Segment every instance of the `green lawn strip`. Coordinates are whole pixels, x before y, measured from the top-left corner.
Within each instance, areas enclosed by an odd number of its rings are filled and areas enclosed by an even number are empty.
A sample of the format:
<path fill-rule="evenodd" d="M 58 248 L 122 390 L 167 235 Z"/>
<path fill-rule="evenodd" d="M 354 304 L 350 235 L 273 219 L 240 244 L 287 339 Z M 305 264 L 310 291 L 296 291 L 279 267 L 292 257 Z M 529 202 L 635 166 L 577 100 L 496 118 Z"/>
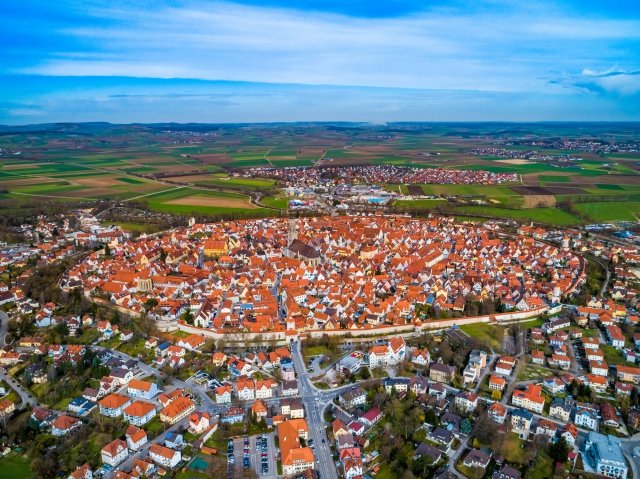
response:
<path fill-rule="evenodd" d="M 144 184 L 145 182 L 141 180 L 135 178 L 127 177 L 117 177 L 116 180 L 127 183 L 132 184 Z"/>
<path fill-rule="evenodd" d="M 36 477 L 32 471 L 30 466 L 31 462 L 28 457 L 22 456 L 15 452 L 11 452 L 7 456 L 0 458 L 0 477 L 15 479 L 31 479 Z"/>
<path fill-rule="evenodd" d="M 581 223 L 580 219 L 563 210 L 555 208 L 510 209 L 485 206 L 461 206 L 454 209 L 456 213 L 464 215 L 471 215 L 475 214 L 500 218 L 507 218 L 522 221 L 532 221 L 551 225 L 564 226 L 577 225 Z"/>
<path fill-rule="evenodd" d="M 580 203 L 573 205 L 577 210 L 594 221 L 615 221 L 619 220 L 636 221 L 638 216 L 640 216 L 640 202 L 637 201 L 633 202 L 606 202 Z"/>

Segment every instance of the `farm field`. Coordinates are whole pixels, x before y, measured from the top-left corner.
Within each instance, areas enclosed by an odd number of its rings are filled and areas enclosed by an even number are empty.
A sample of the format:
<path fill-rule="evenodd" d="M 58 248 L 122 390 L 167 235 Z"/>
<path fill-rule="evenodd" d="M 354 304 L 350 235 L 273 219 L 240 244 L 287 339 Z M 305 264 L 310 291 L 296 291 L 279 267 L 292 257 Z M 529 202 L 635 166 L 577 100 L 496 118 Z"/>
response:
<path fill-rule="evenodd" d="M 427 196 L 457 197 L 463 204 L 421 199 L 415 202 L 399 199 L 394 204 L 401 211 L 428 211 L 440 205 L 455 215 L 485 215 L 560 225 L 574 225 L 592 221 L 635 220 L 640 211 L 640 154 L 623 152 L 601 155 L 590 152 L 535 147 L 549 155 L 577 155 L 581 161 L 563 163 L 517 158 L 517 153 L 533 149 L 523 144 L 513 144 L 516 158 L 473 154 L 471 150 L 492 145 L 492 139 L 504 136 L 546 138 L 586 136 L 625 141 L 635 138 L 637 131 L 625 124 L 593 124 L 585 134 L 584 125 L 510 124 L 506 131 L 501 124 L 404 124 L 370 126 L 355 124 L 217 125 L 113 125 L 105 124 L 48 125 L 33 131 L 1 127 L 0 148 L 19 153 L 0 157 L 0 207 L 5 216 L 47 204 L 63 205 L 82 204 L 107 200 L 146 206 L 156 211 L 180 214 L 218 215 L 226 213 L 251 216 L 274 214 L 274 209 L 286 209 L 289 201 L 277 191 L 283 185 L 270 178 L 246 178 L 242 172 L 251 167 L 276 167 L 384 164 L 424 168 L 467 169 L 519 173 L 519 183 L 484 185 L 465 184 L 383 185 L 385 189 L 407 195 L 418 188 Z M 472 205 L 472 199 L 482 199 L 487 205 Z M 257 207 L 250 197 L 258 200 L 265 208 Z"/>

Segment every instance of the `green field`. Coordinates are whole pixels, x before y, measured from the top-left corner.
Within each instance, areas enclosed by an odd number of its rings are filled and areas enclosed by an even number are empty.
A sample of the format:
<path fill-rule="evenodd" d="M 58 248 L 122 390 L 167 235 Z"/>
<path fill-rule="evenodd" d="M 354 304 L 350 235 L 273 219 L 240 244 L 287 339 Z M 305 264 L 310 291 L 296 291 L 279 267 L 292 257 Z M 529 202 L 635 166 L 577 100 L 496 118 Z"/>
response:
<path fill-rule="evenodd" d="M 472 155 L 472 149 L 502 142 L 506 138 L 535 137 L 539 140 L 563 138 L 605 138 L 620 142 L 637 139 L 637 130 L 623 124 L 534 124 L 505 126 L 496 124 L 412 124 L 380 126 L 356 124 L 214 125 L 195 127 L 188 135 L 197 141 L 184 142 L 184 125 L 174 132 L 161 125 L 111 125 L 105 124 L 52 125 L 12 130 L 8 126 L 0 137 L 0 147 L 20 152 L 20 156 L 0 157 L 0 206 L 4 215 L 17 215 L 49 205 L 85 204 L 99 200 L 127 201 L 166 213 L 213 215 L 229 214 L 253 216 L 277 214 L 276 209 L 287 209 L 287 200 L 278 191 L 279 185 L 273 179 L 245 177 L 243 171 L 251 166 L 278 167 L 311 166 L 324 155 L 323 165 L 382 164 L 428 168 L 470 169 L 520 174 L 522 185 L 556 187 L 553 194 L 565 209 L 520 209 L 531 204 L 514 188 L 520 184 L 470 185 L 431 184 L 419 186 L 424 195 L 462 198 L 459 203 L 422 200 L 412 203 L 399 199 L 395 206 L 400 210 L 428 210 L 442 205 L 449 213 L 461 216 L 476 214 L 563 226 L 593 221 L 634 220 L 640 212 L 640 154 L 622 153 L 603 156 L 594 153 L 557 149 L 556 144 L 536 149 L 551 155 L 572 154 L 584 158 L 568 166 L 553 161 L 512 164 L 500 161 L 502 157 Z M 407 195 L 408 185 L 383 185 L 386 189 Z M 465 198 L 483 199 L 488 205 L 461 204 Z M 529 145 L 517 144 L 508 148 L 524 152 L 533 149 Z M 249 201 L 249 195 L 259 199 L 266 208 L 259 208 Z M 206 137 L 198 138 L 199 131 L 209 130 Z M 560 186 L 576 188 L 565 193 Z"/>
<path fill-rule="evenodd" d="M 582 203 L 574 205 L 575 208 L 593 221 L 597 222 L 604 221 L 614 221 L 618 220 L 637 221 L 640 214 L 640 202 L 597 202 L 593 203 Z"/>
<path fill-rule="evenodd" d="M 582 223 L 580 219 L 563 210 L 556 208 L 549 208 L 513 209 L 508 209 L 485 206 L 463 206 L 455 208 L 455 212 L 464 215 L 478 215 L 512 219 L 525 222 L 532 221 L 545 224 L 559 226 L 570 226 Z"/>
<path fill-rule="evenodd" d="M 35 478 L 35 474 L 31 471 L 30 462 L 31 462 L 27 457 L 21 456 L 14 452 L 11 453 L 0 459 L 0 477 L 10 479 L 30 479 Z"/>

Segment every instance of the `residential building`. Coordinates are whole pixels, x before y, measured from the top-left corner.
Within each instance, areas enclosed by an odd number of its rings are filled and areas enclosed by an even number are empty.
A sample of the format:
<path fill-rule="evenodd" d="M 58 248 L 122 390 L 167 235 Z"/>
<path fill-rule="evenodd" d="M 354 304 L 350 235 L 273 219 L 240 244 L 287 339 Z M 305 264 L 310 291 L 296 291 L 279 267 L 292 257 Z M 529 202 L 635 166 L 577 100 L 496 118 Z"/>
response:
<path fill-rule="evenodd" d="M 624 454 L 622 450 L 620 439 L 610 435 L 605 435 L 594 432 L 590 432 L 588 435 L 581 452 L 585 469 L 585 471 L 611 478 L 622 479 L 627 477 L 628 473 L 628 468 Z"/>
<path fill-rule="evenodd" d="M 175 468 L 179 463 L 181 459 L 181 455 L 180 451 L 174 450 L 158 444 L 152 444 L 149 450 L 149 456 L 151 460 L 160 466 L 165 467 L 171 469 Z"/>
<path fill-rule="evenodd" d="M 101 453 L 101 457 L 103 464 L 106 464 L 112 467 L 115 467 L 127 458 L 128 454 L 128 450 L 127 443 L 120 439 L 116 439 L 111 442 L 102 448 Z"/>

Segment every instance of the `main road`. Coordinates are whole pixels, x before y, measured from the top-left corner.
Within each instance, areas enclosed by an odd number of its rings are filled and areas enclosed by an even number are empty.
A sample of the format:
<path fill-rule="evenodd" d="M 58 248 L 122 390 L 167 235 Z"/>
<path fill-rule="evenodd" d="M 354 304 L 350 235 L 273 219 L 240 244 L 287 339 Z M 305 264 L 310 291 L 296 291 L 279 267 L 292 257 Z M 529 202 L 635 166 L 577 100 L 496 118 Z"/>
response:
<path fill-rule="evenodd" d="M 310 438 L 314 440 L 315 445 L 316 467 L 319 471 L 322 479 L 338 479 L 336 468 L 334 464 L 330 446 L 326 433 L 323 415 L 324 408 L 328 403 L 321 398 L 324 396 L 313 384 L 305 367 L 302 357 L 299 341 L 295 341 L 291 346 L 291 352 L 294 367 L 297 375 L 300 397 L 306 410 L 309 429 Z"/>

